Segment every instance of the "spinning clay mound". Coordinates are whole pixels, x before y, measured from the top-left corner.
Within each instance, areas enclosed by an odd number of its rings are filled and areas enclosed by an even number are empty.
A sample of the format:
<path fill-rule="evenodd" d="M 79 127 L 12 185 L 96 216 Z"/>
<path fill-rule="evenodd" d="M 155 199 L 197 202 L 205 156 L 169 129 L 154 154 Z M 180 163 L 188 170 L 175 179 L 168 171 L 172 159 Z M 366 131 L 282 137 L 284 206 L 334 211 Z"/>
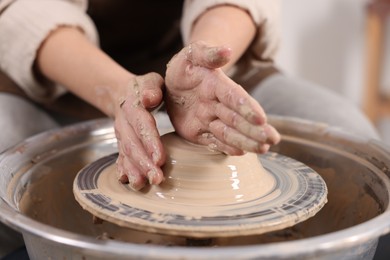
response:
<path fill-rule="evenodd" d="M 314 170 L 295 160 L 275 153 L 268 153 L 260 156 L 250 153 L 240 156 L 229 156 L 210 150 L 206 147 L 189 143 L 172 132 L 161 137 L 168 155 L 166 163 L 163 168 L 165 180 L 161 185 L 150 185 L 139 191 L 133 191 L 128 185 L 120 183 L 117 179 L 115 160 L 116 162 L 117 154 L 104 157 L 87 166 L 79 172 L 74 181 L 74 196 L 82 207 L 101 219 L 126 227 L 148 232 L 202 238 L 260 234 L 288 227 L 315 215 L 327 202 L 327 190 L 325 182 Z"/>

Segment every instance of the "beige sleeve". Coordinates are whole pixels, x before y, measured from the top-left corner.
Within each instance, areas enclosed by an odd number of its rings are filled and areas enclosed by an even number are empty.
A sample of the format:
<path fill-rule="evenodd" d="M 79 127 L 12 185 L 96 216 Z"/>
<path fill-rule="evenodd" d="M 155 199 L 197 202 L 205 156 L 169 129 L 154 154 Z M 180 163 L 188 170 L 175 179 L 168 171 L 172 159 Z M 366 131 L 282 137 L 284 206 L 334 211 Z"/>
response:
<path fill-rule="evenodd" d="M 55 0 L 5 0 L 12 3 L 8 6 L 0 6 L 4 11 L 0 10 L 0 69 L 12 78 L 25 92 L 29 97 L 38 102 L 46 102 L 51 100 L 65 92 L 64 88 L 51 82 L 40 80 L 37 79 L 33 69 L 34 62 L 36 58 L 37 51 L 49 33 L 60 26 L 73 26 L 81 28 L 91 41 L 98 44 L 98 37 L 96 29 L 93 23 L 85 13 L 87 5 L 86 0 L 75 0 L 71 1 Z"/>
<path fill-rule="evenodd" d="M 208 1 L 200 0 L 186 0 L 184 6 L 181 27 L 183 39 L 185 44 L 188 43 L 192 26 L 194 22 L 204 11 L 217 5 L 234 5 L 248 11 L 257 27 L 257 34 L 253 44 L 251 46 L 253 54 L 252 56 L 259 61 L 272 61 L 274 58 L 280 42 L 280 29 L 279 25 L 280 21 L 279 19 L 280 13 L 280 0 L 206 0 Z"/>

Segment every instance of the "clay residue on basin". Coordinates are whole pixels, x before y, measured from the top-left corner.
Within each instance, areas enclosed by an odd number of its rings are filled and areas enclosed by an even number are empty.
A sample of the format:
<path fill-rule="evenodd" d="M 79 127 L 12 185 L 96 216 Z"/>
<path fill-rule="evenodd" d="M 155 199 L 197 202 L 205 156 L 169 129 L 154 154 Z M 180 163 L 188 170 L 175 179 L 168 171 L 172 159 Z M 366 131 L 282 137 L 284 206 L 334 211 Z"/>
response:
<path fill-rule="evenodd" d="M 368 169 L 364 168 L 359 163 L 342 156 L 335 156 L 324 151 L 301 147 L 297 149 L 293 143 L 286 142 L 277 147 L 277 151 L 301 161 L 316 170 L 326 181 L 328 188 L 328 202 L 320 212 L 312 218 L 291 228 L 262 235 L 219 239 L 213 239 L 209 246 L 222 246 L 265 243 L 280 241 L 286 241 L 316 236 L 351 227 L 373 218 L 383 212 L 382 203 L 376 199 L 383 188 L 381 179 Z M 74 199 L 72 189 L 73 181 L 78 171 L 88 163 L 98 159 L 101 155 L 94 158 L 90 157 L 86 158 L 90 147 L 71 150 L 69 153 L 62 154 L 37 166 L 29 174 L 38 176 L 42 169 L 46 172 L 27 186 L 19 203 L 19 208 L 22 213 L 40 222 L 68 231 L 101 239 L 114 239 L 134 243 L 145 243 L 169 245 L 188 245 L 187 239 L 182 237 L 155 235 L 136 231 L 105 222 L 99 225 L 93 224 L 91 214 L 83 210 Z M 373 196 L 367 189 L 371 189 L 377 196 Z"/>

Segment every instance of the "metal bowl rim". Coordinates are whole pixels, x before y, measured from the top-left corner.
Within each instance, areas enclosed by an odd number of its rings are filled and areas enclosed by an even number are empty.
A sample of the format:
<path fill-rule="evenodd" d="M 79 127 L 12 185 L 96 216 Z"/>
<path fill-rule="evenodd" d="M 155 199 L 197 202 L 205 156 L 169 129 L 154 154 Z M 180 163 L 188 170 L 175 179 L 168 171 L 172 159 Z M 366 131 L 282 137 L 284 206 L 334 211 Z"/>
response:
<path fill-rule="evenodd" d="M 131 255 L 160 254 L 161 257 L 171 257 L 175 258 L 179 255 L 195 254 L 200 257 L 214 255 L 220 258 L 224 256 L 229 257 L 235 252 L 240 254 L 241 257 L 266 256 L 274 256 L 276 252 L 280 256 L 290 256 L 293 254 L 307 254 L 313 252 L 333 250 L 337 250 L 358 245 L 371 240 L 376 239 L 390 231 L 390 209 L 388 208 L 381 214 L 369 220 L 355 226 L 322 235 L 298 240 L 270 243 L 258 245 L 247 245 L 230 247 L 210 248 L 172 247 L 153 245 L 153 251 L 150 245 L 128 243 L 117 241 L 100 241 L 87 236 L 74 233 L 50 226 L 34 220 L 22 214 L 9 205 L 0 197 L 0 221 L 4 222 L 20 232 L 35 236 L 54 244 L 59 244 L 93 252 L 102 253 L 106 253 L 112 255 Z M 66 127 L 77 131 L 97 131 L 96 126 L 107 128 L 111 128 L 111 120 L 105 119 L 99 119 L 81 123 Z M 336 135 L 349 136 L 355 140 L 364 141 L 371 144 L 372 148 L 387 152 L 389 149 L 378 142 L 351 135 L 336 128 L 326 126 L 326 131 Z M 0 155 L 0 159 L 5 156 L 17 147 L 22 146 L 28 142 L 33 142 L 42 138 L 47 138 L 47 134 L 55 134 L 63 131 L 63 128 L 45 132 L 29 138 L 25 141 L 7 150 Z M 305 120 L 299 120 L 297 124 L 312 125 L 313 122 Z M 286 120 L 282 117 L 276 117 L 277 120 L 281 119 Z M 287 119 L 296 123 L 295 119 Z"/>

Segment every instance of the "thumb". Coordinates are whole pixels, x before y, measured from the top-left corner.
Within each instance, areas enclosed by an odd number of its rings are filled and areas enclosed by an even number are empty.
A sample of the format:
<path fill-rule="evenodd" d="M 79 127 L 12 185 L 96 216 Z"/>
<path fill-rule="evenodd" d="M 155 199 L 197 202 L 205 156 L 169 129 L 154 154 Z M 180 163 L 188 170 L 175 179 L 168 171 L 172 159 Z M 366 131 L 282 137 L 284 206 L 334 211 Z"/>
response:
<path fill-rule="evenodd" d="M 137 77 L 138 85 L 139 83 L 142 87 L 140 93 L 140 99 L 143 106 L 147 109 L 152 109 L 158 106 L 162 101 L 162 99 L 163 95 L 162 90 L 164 83 L 163 77 L 158 74 L 153 72 L 142 76 Z"/>
<path fill-rule="evenodd" d="M 201 41 L 197 41 L 188 45 L 184 50 L 186 57 L 193 65 L 205 67 L 210 69 L 214 69 L 219 68 L 223 66 L 229 62 L 231 56 L 231 52 L 232 52 L 230 48 L 225 46 L 211 46 Z"/>

